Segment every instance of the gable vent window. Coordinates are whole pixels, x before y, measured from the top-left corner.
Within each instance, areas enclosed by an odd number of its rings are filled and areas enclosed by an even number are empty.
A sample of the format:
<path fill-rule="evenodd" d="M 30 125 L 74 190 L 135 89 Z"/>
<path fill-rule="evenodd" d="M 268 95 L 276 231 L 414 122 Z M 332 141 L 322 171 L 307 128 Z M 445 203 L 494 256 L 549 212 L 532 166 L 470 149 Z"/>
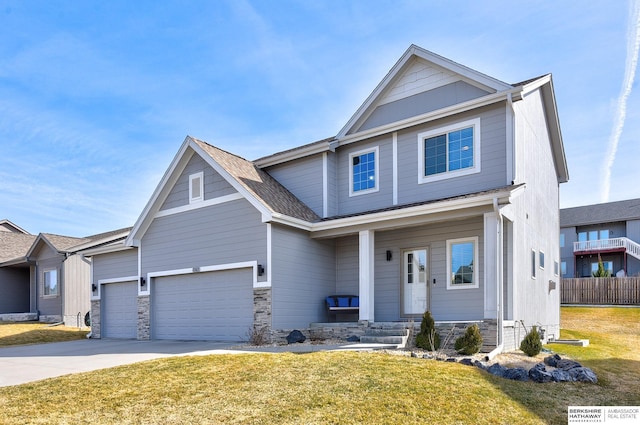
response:
<path fill-rule="evenodd" d="M 199 172 L 189 176 L 189 202 L 192 203 L 202 201 L 204 198 L 204 181 L 203 172 Z"/>
<path fill-rule="evenodd" d="M 479 118 L 421 133 L 418 136 L 419 160 L 419 183 L 423 183 L 480 172 L 480 119 Z"/>
<path fill-rule="evenodd" d="M 349 155 L 350 165 L 350 196 L 378 191 L 378 147 L 352 153 Z"/>

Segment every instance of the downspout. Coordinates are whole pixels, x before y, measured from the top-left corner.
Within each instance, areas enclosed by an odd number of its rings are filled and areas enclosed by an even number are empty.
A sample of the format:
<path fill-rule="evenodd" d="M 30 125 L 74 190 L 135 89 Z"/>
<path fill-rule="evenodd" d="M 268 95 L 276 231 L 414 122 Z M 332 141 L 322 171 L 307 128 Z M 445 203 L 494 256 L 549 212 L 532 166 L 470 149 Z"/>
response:
<path fill-rule="evenodd" d="M 490 360 L 502 352 L 504 348 L 503 327 L 503 310 L 502 306 L 503 298 L 503 233 L 503 217 L 500 211 L 497 198 L 493 198 L 493 208 L 496 215 L 496 219 L 498 223 L 498 227 L 496 249 L 497 260 L 496 263 L 497 290 L 496 308 L 497 330 L 497 335 L 496 348 L 486 355 L 486 360 Z"/>
<path fill-rule="evenodd" d="M 82 261 L 88 264 L 89 264 L 90 270 L 90 285 L 93 284 L 93 267 L 92 258 L 91 260 L 87 258 L 84 254 L 80 254 L 80 257 Z M 88 339 L 92 337 L 92 331 L 90 327 L 90 330 L 86 337 Z M 89 311 L 90 319 L 90 323 L 92 323 L 91 319 L 92 319 L 91 309 L 91 305 L 90 303 Z M 91 300 L 92 296 L 90 296 Z"/>

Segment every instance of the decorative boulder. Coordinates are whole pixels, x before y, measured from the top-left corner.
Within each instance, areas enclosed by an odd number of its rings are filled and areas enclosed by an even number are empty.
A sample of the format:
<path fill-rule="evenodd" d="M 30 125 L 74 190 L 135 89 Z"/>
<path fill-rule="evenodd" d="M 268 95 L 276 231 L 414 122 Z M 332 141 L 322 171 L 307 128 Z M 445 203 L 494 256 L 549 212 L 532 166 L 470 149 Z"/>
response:
<path fill-rule="evenodd" d="M 554 354 L 553 356 L 549 356 L 544 359 L 544 363 L 549 366 L 554 367 L 556 367 L 558 361 L 562 359 L 561 358 L 558 354 Z"/>
<path fill-rule="evenodd" d="M 560 369 L 556 369 L 556 370 L 551 371 L 552 379 L 555 382 L 570 382 L 574 381 L 574 380 L 569 372 Z"/>
<path fill-rule="evenodd" d="M 486 370 L 487 368 L 487 366 L 485 364 L 478 360 L 474 360 L 473 363 L 474 366 L 477 367 L 482 370 Z"/>
<path fill-rule="evenodd" d="M 511 380 L 522 381 L 528 381 L 528 372 L 523 368 L 508 368 L 504 373 L 503 377 Z"/>
<path fill-rule="evenodd" d="M 597 383 L 597 378 L 594 372 L 590 369 L 586 367 L 575 367 L 567 371 L 574 380 L 578 382 Z"/>
<path fill-rule="evenodd" d="M 294 330 L 290 332 L 290 333 L 286 338 L 288 344 L 299 343 L 303 343 L 306 339 L 306 338 L 302 333 L 302 332 L 298 330 Z"/>
<path fill-rule="evenodd" d="M 528 373 L 529 378 L 534 382 L 543 383 L 551 382 L 554 379 L 551 373 L 547 371 L 545 365 L 542 363 L 538 363 L 531 368 Z"/>
<path fill-rule="evenodd" d="M 359 342 L 361 338 L 355 335 L 352 335 L 347 338 L 348 343 L 349 342 Z"/>
<path fill-rule="evenodd" d="M 580 367 L 583 366 L 579 363 L 575 361 L 566 359 L 560 359 L 562 360 L 558 360 L 555 367 L 562 370 L 568 371 L 574 368 Z"/>
<path fill-rule="evenodd" d="M 495 363 L 488 368 L 486 369 L 490 374 L 501 377 L 504 377 L 507 368 L 503 366 L 498 363 Z"/>
<path fill-rule="evenodd" d="M 473 365 L 473 363 L 472 359 L 468 358 L 464 358 L 460 360 L 459 363 L 464 365 L 471 366 Z"/>

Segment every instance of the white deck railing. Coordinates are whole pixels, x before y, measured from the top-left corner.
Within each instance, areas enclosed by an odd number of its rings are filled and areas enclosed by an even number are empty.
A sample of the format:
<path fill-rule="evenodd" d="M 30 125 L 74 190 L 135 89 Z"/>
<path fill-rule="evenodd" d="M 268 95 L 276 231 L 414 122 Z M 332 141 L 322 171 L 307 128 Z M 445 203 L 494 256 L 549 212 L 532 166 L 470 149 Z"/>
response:
<path fill-rule="evenodd" d="M 637 243 L 625 237 L 619 238 L 604 239 L 598 240 L 574 242 L 573 252 L 579 252 L 592 251 L 594 252 L 615 249 L 625 249 L 627 253 L 640 260 L 640 244 Z"/>

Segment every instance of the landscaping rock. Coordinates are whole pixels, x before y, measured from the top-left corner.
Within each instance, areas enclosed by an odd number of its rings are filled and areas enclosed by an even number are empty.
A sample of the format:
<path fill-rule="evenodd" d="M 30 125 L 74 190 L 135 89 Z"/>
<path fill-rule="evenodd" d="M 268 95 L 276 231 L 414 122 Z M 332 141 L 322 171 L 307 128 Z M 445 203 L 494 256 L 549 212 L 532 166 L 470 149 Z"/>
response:
<path fill-rule="evenodd" d="M 491 374 L 497 376 L 504 377 L 505 371 L 506 373 L 507 368 L 503 366 L 498 363 L 495 363 L 485 370 Z"/>
<path fill-rule="evenodd" d="M 306 338 L 302 332 L 298 330 L 292 330 L 286 338 L 288 344 L 299 343 L 303 343 L 306 339 Z"/>
<path fill-rule="evenodd" d="M 594 372 L 590 369 L 586 367 L 575 367 L 568 370 L 568 372 L 574 380 L 578 382 L 597 383 L 597 378 Z"/>
<path fill-rule="evenodd" d="M 555 354 L 552 356 L 545 357 L 544 362 L 547 365 L 552 367 L 556 367 L 558 361 L 562 359 L 561 358 L 558 354 Z"/>
<path fill-rule="evenodd" d="M 454 358 L 450 357 L 446 359 L 445 362 L 454 362 L 458 361 Z"/>
<path fill-rule="evenodd" d="M 418 358 L 418 354 L 417 353 L 412 351 L 410 355 L 413 358 Z"/>
<path fill-rule="evenodd" d="M 528 381 L 528 371 L 523 368 L 508 368 L 504 373 L 503 377 L 508 379 L 520 381 Z"/>
<path fill-rule="evenodd" d="M 460 360 L 459 363 L 464 365 L 471 366 L 473 365 L 473 363 L 472 359 L 468 358 L 464 358 Z"/>
<path fill-rule="evenodd" d="M 557 369 L 550 372 L 552 376 L 552 380 L 555 382 L 570 382 L 574 381 L 574 380 L 570 373 L 566 371 L 558 369 Z"/>
<path fill-rule="evenodd" d="M 545 365 L 542 363 L 538 363 L 531 368 L 528 373 L 529 378 L 533 381 L 540 383 L 545 383 L 553 381 L 553 377 L 551 373 L 547 371 Z"/>
<path fill-rule="evenodd" d="M 346 340 L 349 342 L 359 342 L 361 338 L 355 335 L 350 335 Z"/>
<path fill-rule="evenodd" d="M 581 364 L 575 361 L 566 359 L 560 359 L 562 360 L 558 360 L 555 367 L 562 370 L 568 371 L 574 368 L 577 368 L 582 366 Z"/>
<path fill-rule="evenodd" d="M 486 370 L 487 368 L 487 366 L 485 364 L 478 360 L 476 360 L 473 362 L 473 366 L 477 367 L 482 370 Z"/>

